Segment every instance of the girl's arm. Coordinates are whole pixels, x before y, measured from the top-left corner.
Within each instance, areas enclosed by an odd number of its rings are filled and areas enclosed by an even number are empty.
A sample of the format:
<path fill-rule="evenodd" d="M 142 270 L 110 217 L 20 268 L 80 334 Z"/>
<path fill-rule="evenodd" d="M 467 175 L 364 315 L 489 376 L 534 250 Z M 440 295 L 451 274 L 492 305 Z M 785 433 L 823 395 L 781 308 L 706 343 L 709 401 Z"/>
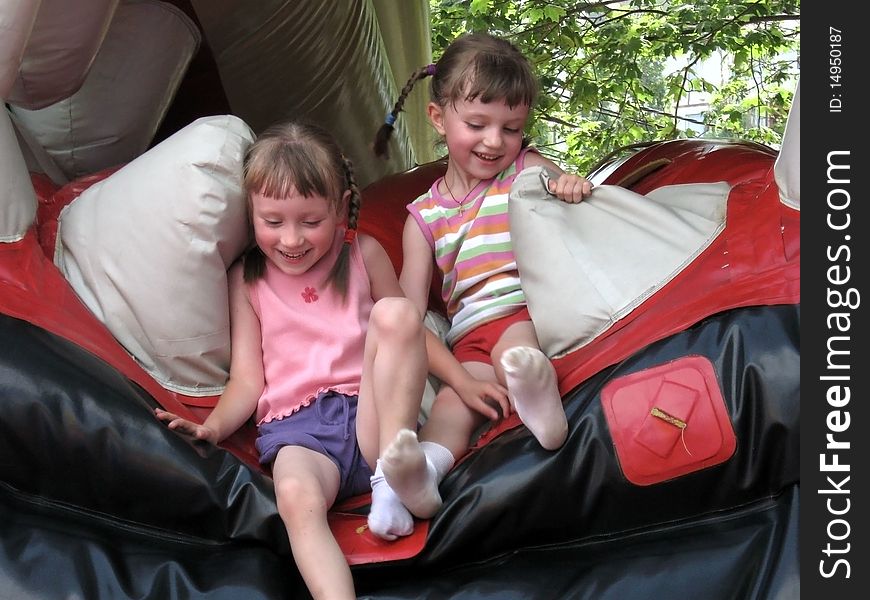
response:
<path fill-rule="evenodd" d="M 264 373 L 261 343 L 260 323 L 250 303 L 242 274 L 240 260 L 228 271 L 231 338 L 231 356 L 230 375 L 226 387 L 215 408 L 201 425 L 176 416 L 160 409 L 156 411 L 157 417 L 166 422 L 169 428 L 191 436 L 217 444 L 241 427 L 256 410 L 257 403 L 264 387 Z"/>
<path fill-rule="evenodd" d="M 559 178 L 550 182 L 550 192 L 562 200 L 569 203 L 578 203 L 590 194 L 593 186 L 591 182 L 580 176 L 563 172 L 557 165 L 537 152 L 528 152 L 525 156 L 523 166 L 526 168 L 534 166 L 542 166 L 555 173 L 559 173 Z"/>
<path fill-rule="evenodd" d="M 503 414 L 509 414 L 509 405 L 506 390 L 495 382 L 481 381 L 473 378 L 438 337 L 427 329 L 426 340 L 430 372 L 457 392 L 466 404 L 474 407 L 491 419 L 499 418 L 499 413 L 485 402 L 484 398 L 491 398 L 501 406 Z M 403 232 L 403 265 L 399 280 L 403 291 L 419 310 L 422 318 L 426 315 L 433 268 L 433 252 L 415 219 L 409 216 L 406 220 Z"/>
<path fill-rule="evenodd" d="M 422 319 L 426 314 L 432 277 L 434 257 L 432 248 L 420 229 L 419 225 L 413 217 L 409 215 L 405 222 L 402 241 L 403 253 L 402 269 L 399 278 L 400 285 L 405 294 L 414 304 L 420 312 Z"/>
<path fill-rule="evenodd" d="M 367 234 L 359 234 L 358 238 L 363 259 L 369 278 L 372 296 L 374 302 L 386 297 L 401 297 L 405 296 L 400 286 L 392 264 L 385 250 L 377 240 Z"/>
<path fill-rule="evenodd" d="M 410 214 L 406 220 L 403 232 L 403 264 L 399 280 L 402 290 L 418 309 L 421 315 L 421 319 L 425 317 L 428 305 L 434 260 L 432 248 L 423 234 L 417 221 Z M 440 339 L 433 332 L 427 332 L 427 349 L 429 356 L 430 372 L 443 382 L 449 385 L 460 384 L 470 376 Z"/>
<path fill-rule="evenodd" d="M 472 376 L 455 357 L 438 336 L 426 329 L 426 342 L 429 364 L 429 371 L 456 392 L 465 404 L 492 420 L 496 420 L 511 413 L 511 409 L 506 389 L 497 382 L 478 379 Z M 501 413 L 487 402 L 487 398 L 492 400 L 500 406 Z"/>

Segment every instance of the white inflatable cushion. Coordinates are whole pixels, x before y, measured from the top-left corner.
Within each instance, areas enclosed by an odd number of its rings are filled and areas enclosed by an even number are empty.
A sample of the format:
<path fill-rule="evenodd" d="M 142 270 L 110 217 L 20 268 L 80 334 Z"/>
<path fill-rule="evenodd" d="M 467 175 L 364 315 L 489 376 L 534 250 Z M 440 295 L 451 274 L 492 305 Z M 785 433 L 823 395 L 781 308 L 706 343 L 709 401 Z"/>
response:
<path fill-rule="evenodd" d="M 249 127 L 236 116 L 215 116 L 197 120 L 86 191 L 60 213 L 55 262 L 84 303 L 158 382 L 168 389 L 192 396 L 220 394 L 228 376 L 230 344 L 226 270 L 249 243 L 246 204 L 242 189 L 242 164 L 245 151 L 255 137 Z"/>
<path fill-rule="evenodd" d="M 201 36 L 194 23 L 178 7 L 154 0 L 126 0 L 118 6 L 101 46 L 85 79 L 75 93 L 48 106 L 33 110 L 26 107 L 11 107 L 18 123 L 50 157 L 69 181 L 134 159 L 149 147 L 201 42 Z"/>
<path fill-rule="evenodd" d="M 774 166 L 775 180 L 777 184 L 781 201 L 792 208 L 799 210 L 800 206 L 800 82 L 799 79 L 795 92 L 784 132 L 781 149 Z"/>
<path fill-rule="evenodd" d="M 29 34 L 20 63 L 16 63 L 17 77 L 4 100 L 12 105 L 34 109 L 41 108 L 68 97 L 79 89 L 103 40 L 118 4 L 118 0 L 76 0 L 74 8 L 68 0 L 24 0 L 25 4 L 38 5 L 38 12 Z M 16 11 L 22 0 L 12 0 L 12 12 Z M 9 9 L 2 7 L 0 13 L 6 13 Z"/>
<path fill-rule="evenodd" d="M 545 191 L 546 171 L 540 167 L 530 167 L 519 174 L 511 188 L 509 206 L 511 234 L 522 286 L 542 349 L 550 358 L 557 358 L 588 344 L 665 285 L 706 248 L 724 228 L 729 185 L 723 182 L 664 186 L 643 196 L 617 186 L 607 185 L 597 186 L 590 197 L 578 204 L 563 203 Z"/>
<path fill-rule="evenodd" d="M 20 64 L 22 59 L 36 19 L 39 3 L 31 0 L 8 0 L 0 5 L 0 98 L 6 99 L 19 75 Z"/>
<path fill-rule="evenodd" d="M 15 242 L 23 238 L 30 227 L 36 214 L 37 200 L 24 159 L 19 148 L 18 142 L 7 111 L 0 106 L 0 242 Z"/>

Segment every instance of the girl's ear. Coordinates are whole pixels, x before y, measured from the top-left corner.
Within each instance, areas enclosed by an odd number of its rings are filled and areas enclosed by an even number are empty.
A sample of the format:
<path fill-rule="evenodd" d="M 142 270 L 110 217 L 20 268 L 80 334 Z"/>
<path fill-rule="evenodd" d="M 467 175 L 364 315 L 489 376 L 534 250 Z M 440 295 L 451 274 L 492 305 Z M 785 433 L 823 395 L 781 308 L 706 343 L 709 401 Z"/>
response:
<path fill-rule="evenodd" d="M 441 106 L 434 102 L 429 102 L 427 106 L 427 115 L 431 123 L 438 134 L 442 136 L 445 134 L 445 130 L 443 122 L 444 110 Z"/>

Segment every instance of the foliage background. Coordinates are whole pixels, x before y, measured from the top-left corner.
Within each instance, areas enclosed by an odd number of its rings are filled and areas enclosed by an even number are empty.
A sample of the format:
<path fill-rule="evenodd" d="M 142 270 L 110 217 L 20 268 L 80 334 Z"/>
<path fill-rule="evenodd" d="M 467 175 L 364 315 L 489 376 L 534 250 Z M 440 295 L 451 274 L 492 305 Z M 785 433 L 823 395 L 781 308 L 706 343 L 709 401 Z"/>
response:
<path fill-rule="evenodd" d="M 799 68 L 800 5 L 798 0 L 626 0 L 597 2 L 573 2 L 569 0 L 430 0 L 433 51 L 436 61 L 448 43 L 463 32 L 482 30 L 511 39 L 533 62 L 540 79 L 542 92 L 527 132 L 537 147 L 564 167 L 585 174 L 597 162 L 629 145 L 696 135 L 674 109 L 690 90 L 711 93 L 711 108 L 704 116 L 705 137 L 748 139 L 777 147 L 781 139 Z M 705 60 L 724 60 L 729 76 L 721 87 L 705 77 L 700 67 Z"/>

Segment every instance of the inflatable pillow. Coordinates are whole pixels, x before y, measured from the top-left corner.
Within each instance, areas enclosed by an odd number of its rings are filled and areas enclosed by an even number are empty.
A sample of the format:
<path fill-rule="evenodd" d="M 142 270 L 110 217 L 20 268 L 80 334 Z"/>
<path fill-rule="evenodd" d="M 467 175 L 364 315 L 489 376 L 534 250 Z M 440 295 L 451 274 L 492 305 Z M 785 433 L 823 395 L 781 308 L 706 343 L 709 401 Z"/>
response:
<path fill-rule="evenodd" d="M 511 235 L 522 285 L 542 350 L 552 358 L 559 358 L 588 344 L 664 286 L 706 248 L 725 227 L 726 205 L 731 186 L 723 182 L 663 186 L 643 196 L 618 186 L 604 185 L 595 188 L 592 195 L 579 204 L 561 202 L 546 191 L 548 173 L 541 167 L 531 167 L 519 173 L 511 188 L 509 206 Z"/>
<path fill-rule="evenodd" d="M 118 6 L 104 39 L 82 83 L 70 96 L 35 111 L 28 106 L 10 108 L 32 155 L 30 170 L 45 170 L 58 184 L 119 164 L 128 162 L 143 153 L 150 145 L 201 42 L 201 35 L 192 21 L 178 8 L 168 3 L 149 0 L 127 1 Z M 50 168 L 52 162 L 62 175 L 62 180 Z"/>
<path fill-rule="evenodd" d="M 0 108 L 0 183 L 0 243 L 15 242 L 22 239 L 31 225 L 37 209 L 37 200 L 31 183 L 26 164 L 21 154 L 11 122 L 5 109 Z"/>
<path fill-rule="evenodd" d="M 114 173 L 86 190 L 60 213 L 54 261 L 85 305 L 95 314 L 148 373 L 165 388 L 190 396 L 207 396 L 221 393 L 228 376 L 230 344 L 226 270 L 249 243 L 245 198 L 242 191 L 242 160 L 255 135 L 241 119 L 230 115 L 200 118 Z"/>
<path fill-rule="evenodd" d="M 12 58 L 11 62 L 2 62 L 0 70 L 1 92 L 5 101 L 12 105 L 34 109 L 41 108 L 68 97 L 80 87 L 104 38 L 105 34 L 118 6 L 119 0 L 84 0 L 75 3 L 75 20 L 71 22 L 71 3 L 61 0 L 42 0 L 34 2 L 5 2 L 0 5 L 0 58 Z M 8 90 L 6 81 L 7 73 L 15 74 L 15 78 Z"/>

